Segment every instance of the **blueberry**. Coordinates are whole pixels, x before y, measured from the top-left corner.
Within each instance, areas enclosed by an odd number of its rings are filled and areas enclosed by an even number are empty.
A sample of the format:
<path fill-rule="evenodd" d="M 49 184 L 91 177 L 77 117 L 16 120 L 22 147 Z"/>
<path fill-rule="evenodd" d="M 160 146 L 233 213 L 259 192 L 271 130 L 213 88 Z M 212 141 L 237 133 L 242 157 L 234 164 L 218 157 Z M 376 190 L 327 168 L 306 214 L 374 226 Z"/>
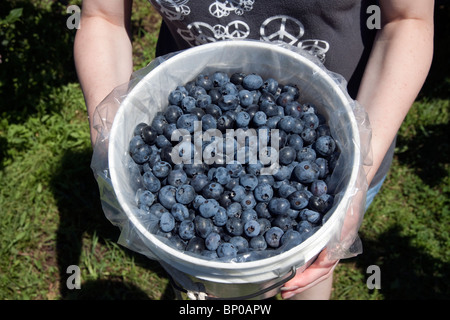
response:
<path fill-rule="evenodd" d="M 145 143 L 142 138 L 141 135 L 136 135 L 130 140 L 129 147 L 129 151 L 131 155 L 134 151 L 134 150 L 142 147 L 146 144 Z"/>
<path fill-rule="evenodd" d="M 273 221 L 271 226 L 278 227 L 285 232 L 289 229 L 291 229 L 293 225 L 293 222 L 291 218 L 287 215 L 278 215 Z"/>
<path fill-rule="evenodd" d="M 267 92 L 272 94 L 274 95 L 277 93 L 278 89 L 278 81 L 272 78 L 269 78 L 265 80 L 261 89 L 263 92 Z"/>
<path fill-rule="evenodd" d="M 241 85 L 243 81 L 244 77 L 245 79 L 246 74 L 241 72 L 235 72 L 237 73 L 233 73 L 230 78 L 230 82 L 236 85 Z"/>
<path fill-rule="evenodd" d="M 140 136 L 142 132 L 142 129 L 146 127 L 147 125 L 148 124 L 143 122 L 141 123 L 140 123 L 136 125 L 134 130 L 133 131 L 133 135 L 136 136 Z"/>
<path fill-rule="evenodd" d="M 318 178 L 320 172 L 319 169 L 318 165 L 314 162 L 308 161 L 302 161 L 296 166 L 294 170 L 294 174 L 298 180 L 298 181 L 302 183 L 307 184 L 311 183 Z"/>
<path fill-rule="evenodd" d="M 206 114 L 205 110 L 199 107 L 194 107 L 196 108 L 192 108 L 189 112 L 189 113 L 194 115 L 198 118 L 196 119 L 200 119 Z"/>
<path fill-rule="evenodd" d="M 230 116 L 223 114 L 217 120 L 217 129 L 221 131 L 222 132 L 226 132 L 227 129 L 232 129 L 234 124 L 234 122 L 232 118 Z"/>
<path fill-rule="evenodd" d="M 205 245 L 208 250 L 214 251 L 218 248 L 221 243 L 221 237 L 218 233 L 214 232 L 211 232 L 205 239 Z"/>
<path fill-rule="evenodd" d="M 315 142 L 315 149 L 318 154 L 325 157 L 329 156 L 334 152 L 336 147 L 336 143 L 334 139 L 328 135 L 324 135 L 317 138 Z"/>
<path fill-rule="evenodd" d="M 222 111 L 218 105 L 216 104 L 209 104 L 205 109 L 206 114 L 210 114 L 211 115 L 216 119 L 217 119 L 222 115 Z"/>
<path fill-rule="evenodd" d="M 157 162 L 156 162 L 152 169 L 153 174 L 159 179 L 164 178 L 168 176 L 171 170 L 171 166 L 168 162 L 164 161 L 159 161 Z"/>
<path fill-rule="evenodd" d="M 232 258 L 236 256 L 237 254 L 237 250 L 235 246 L 230 243 L 226 242 L 225 243 L 221 243 L 217 249 L 217 253 L 220 258 Z"/>
<path fill-rule="evenodd" d="M 298 232 L 302 234 L 305 233 L 311 232 L 313 230 L 313 226 L 310 222 L 306 220 L 303 220 L 298 223 L 296 228 Z"/>
<path fill-rule="evenodd" d="M 326 124 L 320 124 L 316 130 L 317 134 L 318 137 L 323 136 L 331 136 L 331 132 L 330 127 Z"/>
<path fill-rule="evenodd" d="M 229 82 L 231 80 L 226 72 L 217 71 L 212 74 L 211 78 L 214 87 L 220 87 Z"/>
<path fill-rule="evenodd" d="M 287 146 L 288 147 L 283 147 L 279 152 L 279 160 L 280 164 L 284 165 L 288 165 L 294 161 L 296 159 L 297 155 L 296 151 L 294 148 Z"/>
<path fill-rule="evenodd" d="M 246 236 L 250 237 L 254 237 L 260 234 L 261 227 L 258 221 L 254 220 L 250 220 L 246 222 L 244 226 L 244 232 Z"/>
<path fill-rule="evenodd" d="M 180 237 L 184 240 L 188 240 L 194 237 L 195 235 L 195 226 L 193 221 L 189 220 L 184 220 L 179 224 L 178 231 Z"/>
<path fill-rule="evenodd" d="M 159 135 L 163 134 L 164 127 L 167 125 L 168 125 L 168 121 L 166 119 L 163 114 L 156 114 L 154 118 L 151 123 L 151 127 L 153 131 L 154 131 Z"/>
<path fill-rule="evenodd" d="M 176 106 L 180 104 L 182 100 L 186 95 L 186 93 L 179 89 L 175 89 L 169 93 L 168 100 L 168 101 L 170 105 L 176 105 Z"/>
<path fill-rule="evenodd" d="M 308 113 L 304 113 L 301 118 L 303 120 L 305 128 L 309 128 L 315 130 L 319 125 L 319 119 L 315 113 L 307 112 Z"/>
<path fill-rule="evenodd" d="M 287 246 L 291 248 L 298 245 L 303 242 L 303 238 L 300 232 L 296 231 L 297 230 L 290 229 L 285 232 L 281 238 L 281 245 L 283 246 Z"/>
<path fill-rule="evenodd" d="M 277 100 L 277 104 L 283 107 L 285 107 L 290 103 L 296 100 L 294 94 L 290 92 L 286 91 L 287 92 L 283 92 L 278 96 Z"/>
<path fill-rule="evenodd" d="M 243 172 L 243 165 L 236 161 L 234 161 L 230 163 L 227 163 L 226 168 L 231 178 L 236 178 L 240 177 Z"/>
<path fill-rule="evenodd" d="M 184 205 L 180 203 L 176 203 L 172 206 L 171 210 L 171 214 L 174 216 L 175 220 L 180 222 L 189 218 L 189 212 L 188 208 Z"/>
<path fill-rule="evenodd" d="M 143 164 L 149 161 L 152 151 L 151 147 L 149 145 L 145 144 L 135 148 L 131 151 L 131 156 L 134 161 L 138 164 Z"/>
<path fill-rule="evenodd" d="M 241 236 L 234 236 L 230 238 L 228 242 L 234 246 L 237 249 L 237 253 L 243 253 L 247 251 L 249 247 L 249 243 L 247 239 Z"/>
<path fill-rule="evenodd" d="M 255 206 L 255 210 L 257 213 L 259 218 L 262 218 L 267 219 L 272 218 L 271 214 L 268 208 L 268 203 L 260 202 Z"/>
<path fill-rule="evenodd" d="M 258 75 L 253 73 L 245 76 L 242 81 L 242 85 L 245 89 L 250 90 L 256 90 L 260 89 L 263 85 L 264 83 L 263 79 Z"/>
<path fill-rule="evenodd" d="M 224 191 L 224 187 L 219 183 L 215 182 L 212 182 L 208 184 L 202 189 L 202 194 L 205 198 L 209 199 L 209 198 L 218 200 L 223 192 Z"/>
<path fill-rule="evenodd" d="M 205 114 L 201 119 L 202 123 L 202 130 L 205 131 L 211 129 L 216 129 L 217 127 L 217 121 L 215 117 L 213 115 L 209 114 Z"/>
<path fill-rule="evenodd" d="M 296 119 L 291 116 L 285 116 L 285 117 L 281 119 L 278 123 L 278 128 L 285 131 L 285 132 L 289 133 L 293 131 L 296 124 Z"/>
<path fill-rule="evenodd" d="M 269 202 L 272 198 L 274 193 L 272 188 L 269 184 L 265 183 L 261 183 L 263 184 L 258 184 L 254 190 L 254 195 L 256 200 L 260 202 Z"/>
<path fill-rule="evenodd" d="M 252 237 L 250 240 L 249 245 L 253 250 L 262 251 L 266 250 L 267 246 L 267 243 L 263 235 L 257 235 L 259 236 Z"/>
<path fill-rule="evenodd" d="M 298 151 L 297 156 L 297 160 L 298 162 L 307 161 L 315 161 L 316 157 L 316 153 L 314 149 L 310 147 L 304 147 Z"/>
<path fill-rule="evenodd" d="M 278 227 L 271 227 L 265 234 L 264 236 L 268 246 L 273 247 L 271 248 L 276 248 L 280 246 L 280 242 L 282 237 L 284 233 L 282 229 Z"/>
<path fill-rule="evenodd" d="M 201 255 L 204 250 L 206 249 L 204 239 L 201 238 L 194 235 L 193 237 L 189 239 L 188 243 L 185 250 L 188 252 L 195 254 Z"/>
<path fill-rule="evenodd" d="M 303 114 L 302 109 L 302 105 L 297 101 L 292 101 L 285 106 L 285 114 L 291 116 L 295 118 L 301 118 L 302 114 Z"/>
<path fill-rule="evenodd" d="M 194 98 L 194 102 L 196 100 L 199 95 L 207 94 L 207 92 L 205 88 L 196 84 L 189 88 L 189 96 Z"/>
<path fill-rule="evenodd" d="M 208 199 L 202 203 L 199 207 L 199 212 L 202 217 L 209 218 L 214 217 L 217 213 L 219 209 L 220 206 L 218 202 L 214 199 Z"/>
<path fill-rule="evenodd" d="M 155 193 L 159 191 L 161 187 L 161 183 L 159 179 L 157 177 L 156 178 L 152 172 L 148 171 L 143 174 L 143 184 L 145 188 L 151 192 Z"/>
<path fill-rule="evenodd" d="M 202 87 L 206 90 L 208 91 L 208 90 L 212 89 L 213 85 L 213 80 L 209 77 L 210 76 L 205 74 L 201 74 L 196 77 L 195 82 L 196 85 Z"/>
<path fill-rule="evenodd" d="M 156 196 L 151 192 L 147 190 L 145 190 L 139 194 L 138 203 L 139 208 L 146 210 L 146 211 L 149 210 L 152 205 L 156 199 Z"/>
<path fill-rule="evenodd" d="M 310 198 L 312 194 L 309 191 L 305 190 L 298 190 L 289 195 L 288 199 L 290 204 L 290 207 L 293 209 L 298 210 L 306 208 L 309 202 L 309 198 Z"/>
<path fill-rule="evenodd" d="M 238 95 L 241 106 L 246 107 L 247 107 L 253 104 L 253 94 L 249 91 L 244 89 L 239 91 Z"/>
<path fill-rule="evenodd" d="M 175 220 L 172 214 L 168 212 L 164 212 L 166 213 L 163 213 L 160 219 L 160 226 L 161 230 L 165 232 L 169 232 L 173 230 L 175 226 Z"/>
<path fill-rule="evenodd" d="M 317 158 L 315 161 L 319 168 L 319 179 L 323 179 L 327 177 L 330 172 L 328 165 L 328 160 L 324 158 Z"/>
<path fill-rule="evenodd" d="M 254 196 L 253 197 L 253 192 L 249 192 L 247 193 L 246 193 L 240 203 L 242 207 L 243 210 L 253 209 L 256 205 L 256 200 Z"/>
<path fill-rule="evenodd" d="M 188 178 L 186 173 L 182 169 L 179 169 L 175 170 L 171 170 L 167 178 L 167 183 L 168 183 L 173 186 L 178 187 L 186 183 Z"/>
<path fill-rule="evenodd" d="M 164 134 L 162 134 L 157 136 L 155 143 L 156 146 L 161 149 L 167 147 L 172 147 L 172 144 Z"/>
<path fill-rule="evenodd" d="M 212 232 L 213 228 L 213 224 L 212 220 L 208 218 L 204 218 L 203 216 L 196 216 L 194 220 L 194 224 L 196 233 L 199 236 L 204 239 Z"/>
<path fill-rule="evenodd" d="M 311 144 L 316 140 L 317 134 L 315 129 L 307 127 L 305 127 L 303 131 L 302 131 L 300 135 L 302 138 L 305 144 Z"/>
<path fill-rule="evenodd" d="M 235 84 L 231 83 L 232 82 L 228 82 L 226 83 L 220 87 L 220 91 L 222 96 L 227 95 L 233 95 L 237 97 L 239 91 Z"/>
<path fill-rule="evenodd" d="M 180 129 L 184 129 L 188 131 L 191 135 L 194 131 L 194 122 L 198 121 L 198 117 L 193 114 L 184 114 L 178 118 L 177 123 L 177 128 Z"/>
<path fill-rule="evenodd" d="M 234 201 L 239 202 L 243 200 L 245 196 L 246 192 L 244 187 L 240 185 L 236 185 L 238 186 L 233 187 L 231 195 L 231 197 Z"/>
<path fill-rule="evenodd" d="M 281 198 L 289 199 L 288 198 L 289 196 L 296 191 L 297 191 L 296 187 L 290 184 L 284 184 L 278 189 L 278 193 Z"/>
<path fill-rule="evenodd" d="M 232 217 L 228 219 L 225 226 L 228 233 L 233 236 L 239 236 L 243 234 L 244 232 L 244 225 L 241 219 L 236 217 Z"/>
<path fill-rule="evenodd" d="M 165 109 L 164 115 L 168 123 L 176 123 L 176 122 L 178 119 L 183 113 L 183 111 L 179 106 L 175 105 L 169 105 L 166 110 Z"/>
<path fill-rule="evenodd" d="M 314 196 L 310 197 L 308 205 L 310 209 L 317 211 L 321 213 L 326 213 L 332 207 L 334 199 L 331 195 L 327 194 L 323 194 L 319 196 Z"/>
<path fill-rule="evenodd" d="M 213 179 L 222 185 L 226 185 L 231 179 L 231 177 L 226 167 L 218 167 L 215 171 L 213 177 Z"/>
<path fill-rule="evenodd" d="M 212 218 L 214 225 L 221 227 L 221 226 L 225 226 L 228 219 L 228 217 L 226 209 L 220 206 L 217 211 L 215 215 Z"/>
<path fill-rule="evenodd" d="M 240 178 L 240 185 L 242 185 L 245 189 L 247 191 L 253 191 L 256 187 L 258 184 L 258 178 L 253 174 L 242 174 Z"/>
<path fill-rule="evenodd" d="M 310 186 L 311 193 L 315 196 L 320 196 L 327 193 L 328 188 L 326 182 L 322 180 L 316 180 L 312 182 Z"/>
<path fill-rule="evenodd" d="M 288 200 L 283 198 L 282 198 L 275 197 L 270 200 L 268 208 L 271 213 L 275 215 L 284 215 L 290 207 L 290 204 Z"/>
<path fill-rule="evenodd" d="M 194 199 L 196 195 L 196 193 L 192 185 L 187 184 L 183 184 L 178 187 L 176 193 L 176 199 L 178 203 L 187 204 L 191 203 Z"/>
<path fill-rule="evenodd" d="M 287 146 L 291 147 L 292 148 L 298 152 L 299 151 L 303 148 L 303 141 L 300 135 L 296 134 L 290 134 L 287 139 Z"/>
<path fill-rule="evenodd" d="M 243 128 L 248 126 L 250 122 L 251 118 L 249 114 L 247 112 L 243 111 L 242 111 L 238 113 L 236 117 L 236 126 L 239 128 Z"/>
<path fill-rule="evenodd" d="M 311 223 L 312 224 L 316 224 L 320 222 L 321 216 L 319 212 L 309 209 L 306 208 L 306 209 L 301 210 L 299 215 L 302 220 L 305 220 Z"/>
<path fill-rule="evenodd" d="M 237 202 L 234 202 L 231 204 L 226 208 L 227 216 L 230 218 L 234 217 L 239 218 L 241 217 L 243 209 L 242 208 L 241 204 Z"/>
<path fill-rule="evenodd" d="M 159 218 L 161 217 L 164 212 L 168 212 L 168 210 L 163 206 L 159 203 L 157 202 L 150 206 L 149 213 L 158 217 Z"/>
<path fill-rule="evenodd" d="M 166 208 L 170 210 L 175 203 L 177 202 L 176 199 L 176 191 L 177 189 L 173 186 L 167 185 L 162 187 L 158 193 L 158 199 L 161 204 Z"/>

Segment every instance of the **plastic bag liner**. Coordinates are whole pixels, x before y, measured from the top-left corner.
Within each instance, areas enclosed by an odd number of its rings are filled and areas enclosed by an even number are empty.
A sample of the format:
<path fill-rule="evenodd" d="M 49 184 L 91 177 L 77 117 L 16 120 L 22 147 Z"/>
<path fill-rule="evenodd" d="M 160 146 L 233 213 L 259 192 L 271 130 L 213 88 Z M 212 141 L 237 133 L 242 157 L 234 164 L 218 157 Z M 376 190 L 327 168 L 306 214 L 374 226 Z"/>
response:
<path fill-rule="evenodd" d="M 345 78 L 338 74 L 328 71 L 316 57 L 301 49 L 284 44 L 278 44 L 249 40 L 232 40 L 212 43 L 203 45 L 155 59 L 146 67 L 134 73 L 129 82 L 113 90 L 96 109 L 94 117 L 94 127 L 98 131 L 91 166 L 99 186 L 102 206 L 106 217 L 121 230 L 119 244 L 160 262 L 179 284 L 185 287 L 202 285 L 204 290 L 218 291 L 211 283 L 232 284 L 269 283 L 286 276 L 293 267 L 298 271 L 307 267 L 325 247 L 331 259 L 342 259 L 355 256 L 362 252 L 362 246 L 358 236 L 358 231 L 363 218 L 367 188 L 366 171 L 371 165 L 371 131 L 367 115 L 362 107 L 347 94 Z M 168 240 L 152 232 L 158 223 L 136 207 L 136 190 L 141 187 L 139 168 L 129 156 L 128 147 L 136 124 L 143 122 L 150 123 L 155 114 L 168 106 L 168 94 L 178 86 L 193 80 L 200 73 L 212 73 L 216 71 L 257 73 L 264 78 L 274 78 L 281 84 L 296 84 L 301 91 L 300 103 L 314 103 L 321 114 L 325 116 L 340 151 L 340 155 L 328 185 L 330 193 L 335 195 L 334 204 L 323 219 L 323 224 L 308 238 L 298 246 L 241 254 L 231 260 L 213 260 L 180 251 L 168 244 Z M 223 293 L 213 292 L 217 296 Z"/>

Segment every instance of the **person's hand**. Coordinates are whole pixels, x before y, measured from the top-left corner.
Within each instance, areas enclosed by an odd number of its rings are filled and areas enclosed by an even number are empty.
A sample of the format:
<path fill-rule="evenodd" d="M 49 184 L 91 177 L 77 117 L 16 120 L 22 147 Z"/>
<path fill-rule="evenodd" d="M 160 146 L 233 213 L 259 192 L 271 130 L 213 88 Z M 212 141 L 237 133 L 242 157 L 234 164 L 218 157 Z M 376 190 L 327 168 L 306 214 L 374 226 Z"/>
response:
<path fill-rule="evenodd" d="M 295 295 L 300 293 L 312 287 L 331 276 L 335 267 L 340 260 L 330 260 L 327 253 L 326 247 L 318 256 L 316 259 L 304 272 L 298 273 L 281 288 L 281 297 L 284 299 L 288 299 Z"/>
<path fill-rule="evenodd" d="M 351 203 L 348 208 L 339 234 L 332 238 L 328 244 L 319 254 L 313 263 L 302 272 L 298 272 L 292 279 L 285 283 L 281 290 L 281 295 L 283 299 L 287 299 L 310 288 L 332 276 L 334 270 L 340 259 L 347 258 L 357 254 L 350 252 L 350 248 L 354 243 L 357 238 L 357 234 L 363 217 L 366 193 L 366 189 L 363 187 L 353 195 Z M 330 293 L 323 293 L 325 295 Z"/>

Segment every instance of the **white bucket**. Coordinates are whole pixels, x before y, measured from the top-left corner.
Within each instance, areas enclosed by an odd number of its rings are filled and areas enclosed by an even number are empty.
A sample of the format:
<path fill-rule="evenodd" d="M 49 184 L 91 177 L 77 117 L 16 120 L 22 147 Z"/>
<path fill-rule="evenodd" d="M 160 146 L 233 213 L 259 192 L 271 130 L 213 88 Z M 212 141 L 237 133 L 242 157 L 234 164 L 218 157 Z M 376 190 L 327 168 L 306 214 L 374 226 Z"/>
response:
<path fill-rule="evenodd" d="M 111 179 L 118 201 L 134 227 L 139 231 L 146 246 L 151 255 L 161 262 L 177 283 L 184 287 L 197 283 L 210 296 L 228 298 L 250 294 L 272 285 L 289 276 L 294 269 L 302 270 L 314 259 L 336 233 L 341 225 L 340 221 L 346 213 L 346 207 L 356 183 L 360 164 L 360 156 L 355 146 L 359 146 L 359 135 L 357 123 L 354 117 L 348 97 L 328 72 L 308 58 L 288 49 L 268 43 L 253 41 L 223 41 L 200 46 L 181 52 L 158 66 L 142 79 L 132 90 L 123 102 L 116 115 L 110 134 L 109 152 L 108 156 Z M 341 201 L 331 209 L 332 214 L 319 230 L 298 246 L 272 257 L 251 262 L 229 263 L 207 260 L 187 254 L 167 245 L 156 236 L 149 232 L 138 216 L 135 200 L 136 189 L 130 176 L 128 148 L 135 126 L 142 122 L 150 123 L 155 114 L 166 107 L 168 95 L 175 87 L 186 83 L 202 72 L 225 71 L 229 73 L 240 71 L 248 73 L 255 72 L 266 78 L 271 77 L 282 83 L 296 83 L 303 94 L 302 100 L 316 104 L 319 110 L 328 120 L 331 127 L 343 127 L 348 129 L 337 131 L 337 141 L 353 141 L 346 144 L 346 150 L 341 150 L 347 167 L 354 170 L 345 174 L 344 188 L 337 190 L 341 195 Z M 259 297 L 266 297 L 276 294 L 276 289 Z M 339 117 L 332 116 L 339 109 Z M 193 281 L 187 284 L 187 278 Z"/>

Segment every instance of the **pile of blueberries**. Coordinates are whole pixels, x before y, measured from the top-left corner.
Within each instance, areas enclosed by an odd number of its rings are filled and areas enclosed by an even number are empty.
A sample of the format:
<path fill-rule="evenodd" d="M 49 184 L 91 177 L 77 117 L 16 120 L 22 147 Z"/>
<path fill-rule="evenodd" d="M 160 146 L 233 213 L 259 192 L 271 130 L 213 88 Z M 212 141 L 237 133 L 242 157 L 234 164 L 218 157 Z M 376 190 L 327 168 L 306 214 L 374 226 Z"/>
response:
<path fill-rule="evenodd" d="M 230 74 L 218 71 L 208 74 L 199 74 L 194 80 L 173 89 L 168 96 L 168 107 L 156 114 L 151 123 L 139 123 L 129 144 L 129 154 L 139 168 L 139 179 L 142 187 L 136 191 L 136 203 L 142 216 L 153 222 L 151 232 L 166 239 L 174 248 L 209 259 L 234 259 L 253 252 L 264 253 L 282 248 L 289 249 L 301 243 L 313 234 L 322 225 L 324 216 L 333 205 L 334 197 L 327 190 L 328 180 L 334 168 L 339 152 L 336 142 L 332 137 L 325 117 L 318 112 L 316 106 L 310 103 L 301 103 L 300 90 L 295 84 L 281 84 L 274 78 L 264 79 L 258 74 L 237 72 Z M 194 136 L 195 125 L 199 120 L 202 132 L 211 129 L 218 129 L 225 136 L 227 129 L 278 130 L 278 169 L 272 174 L 260 174 L 265 165 L 258 161 L 254 163 L 239 163 L 236 158 L 212 163 L 177 163 L 173 161 L 173 151 L 181 139 L 172 141 L 172 134 L 179 128 Z M 203 141 L 200 147 L 203 152 L 212 141 Z M 191 151 L 190 157 L 194 156 L 195 151 Z"/>

